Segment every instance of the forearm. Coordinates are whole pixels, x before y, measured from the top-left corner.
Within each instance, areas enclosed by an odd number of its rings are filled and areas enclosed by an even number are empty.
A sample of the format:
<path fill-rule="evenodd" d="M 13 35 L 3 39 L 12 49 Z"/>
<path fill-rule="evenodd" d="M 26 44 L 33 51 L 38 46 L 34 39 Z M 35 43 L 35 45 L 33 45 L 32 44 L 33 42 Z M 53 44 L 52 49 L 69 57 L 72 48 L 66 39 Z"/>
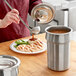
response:
<path fill-rule="evenodd" d="M 0 20 L 0 28 L 5 28 L 7 25 L 7 23 L 3 21 L 5 20 L 1 19 Z"/>
<path fill-rule="evenodd" d="M 4 28 L 1 26 L 3 26 L 2 21 L 0 18 L 0 28 Z"/>

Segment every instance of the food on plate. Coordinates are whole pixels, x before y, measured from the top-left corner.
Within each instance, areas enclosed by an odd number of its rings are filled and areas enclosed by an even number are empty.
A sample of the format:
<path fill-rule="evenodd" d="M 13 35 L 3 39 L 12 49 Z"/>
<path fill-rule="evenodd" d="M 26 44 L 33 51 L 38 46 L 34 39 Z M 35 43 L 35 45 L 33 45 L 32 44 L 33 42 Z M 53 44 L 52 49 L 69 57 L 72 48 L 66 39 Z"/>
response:
<path fill-rule="evenodd" d="M 36 52 L 42 50 L 44 47 L 43 42 L 36 38 L 34 39 L 30 38 L 32 39 L 30 39 L 27 41 L 21 40 L 15 41 L 16 45 L 14 47 L 18 50 L 25 52 Z"/>

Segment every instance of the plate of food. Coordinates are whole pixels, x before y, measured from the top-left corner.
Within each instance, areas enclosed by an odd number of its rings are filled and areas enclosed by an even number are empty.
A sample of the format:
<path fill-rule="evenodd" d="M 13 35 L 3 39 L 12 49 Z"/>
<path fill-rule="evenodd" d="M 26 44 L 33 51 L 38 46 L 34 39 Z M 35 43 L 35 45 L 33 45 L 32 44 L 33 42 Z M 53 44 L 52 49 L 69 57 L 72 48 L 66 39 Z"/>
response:
<path fill-rule="evenodd" d="M 10 49 L 15 52 L 23 54 L 36 54 L 41 53 L 45 51 L 46 51 L 47 47 L 46 43 L 45 43 L 39 39 L 35 38 L 34 39 L 30 38 L 32 39 L 24 39 L 18 40 L 14 42 L 10 45 Z"/>

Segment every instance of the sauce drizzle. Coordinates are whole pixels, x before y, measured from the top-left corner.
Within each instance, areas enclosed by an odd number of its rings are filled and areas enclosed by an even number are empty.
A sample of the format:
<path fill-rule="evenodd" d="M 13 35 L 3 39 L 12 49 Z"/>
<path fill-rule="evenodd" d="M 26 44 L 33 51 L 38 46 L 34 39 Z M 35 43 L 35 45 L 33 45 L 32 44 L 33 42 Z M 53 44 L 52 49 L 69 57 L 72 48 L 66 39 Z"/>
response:
<path fill-rule="evenodd" d="M 32 38 L 28 40 L 33 41 L 37 40 L 38 39 L 34 37 L 34 34 L 32 34 Z"/>

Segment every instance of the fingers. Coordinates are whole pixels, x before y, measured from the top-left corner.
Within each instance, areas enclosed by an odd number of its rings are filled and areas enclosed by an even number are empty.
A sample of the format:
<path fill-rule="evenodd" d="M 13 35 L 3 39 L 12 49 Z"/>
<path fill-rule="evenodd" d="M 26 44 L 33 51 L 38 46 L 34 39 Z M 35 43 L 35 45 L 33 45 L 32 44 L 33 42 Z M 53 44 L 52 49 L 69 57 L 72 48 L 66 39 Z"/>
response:
<path fill-rule="evenodd" d="M 19 14 L 18 10 L 14 9 L 13 10 L 12 8 L 11 13 L 15 13 L 15 14 L 19 15 Z"/>
<path fill-rule="evenodd" d="M 18 17 L 16 16 L 18 15 L 13 15 L 11 16 L 10 17 L 10 21 L 14 22 L 15 23 L 19 24 L 19 20 L 20 21 Z"/>
<path fill-rule="evenodd" d="M 15 9 L 12 10 L 6 14 L 6 15 L 2 21 L 3 27 L 7 27 L 9 25 L 13 22 L 18 24 L 20 20 L 18 14 L 19 16 L 19 12 Z"/>
<path fill-rule="evenodd" d="M 18 24 L 20 20 L 18 14 L 19 16 L 19 14 L 18 10 L 14 9 L 13 9 L 8 13 L 9 15 L 9 17 L 11 21 Z"/>
<path fill-rule="evenodd" d="M 14 22 L 19 24 L 20 18 L 19 20 L 19 16 L 17 14 L 11 13 L 11 14 L 10 18 L 14 20 Z"/>
<path fill-rule="evenodd" d="M 14 21 L 15 23 L 19 23 L 20 20 L 18 14 L 19 16 L 19 14 L 18 10 L 14 9 L 12 9 L 11 12 L 11 17 Z"/>

